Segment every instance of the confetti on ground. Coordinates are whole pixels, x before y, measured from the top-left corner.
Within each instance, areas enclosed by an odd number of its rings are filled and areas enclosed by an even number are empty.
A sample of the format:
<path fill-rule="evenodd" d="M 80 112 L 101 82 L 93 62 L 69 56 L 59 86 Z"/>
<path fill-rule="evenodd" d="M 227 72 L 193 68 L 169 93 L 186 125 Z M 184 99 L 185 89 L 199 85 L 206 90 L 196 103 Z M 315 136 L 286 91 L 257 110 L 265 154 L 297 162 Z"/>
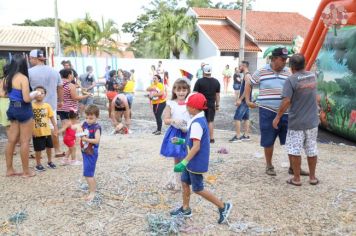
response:
<path fill-rule="evenodd" d="M 166 218 L 162 215 L 158 214 L 148 214 L 146 218 L 148 223 L 150 235 L 164 235 L 179 234 L 180 230 L 180 229 L 184 223 L 184 219 L 183 216 L 181 216 Z"/>

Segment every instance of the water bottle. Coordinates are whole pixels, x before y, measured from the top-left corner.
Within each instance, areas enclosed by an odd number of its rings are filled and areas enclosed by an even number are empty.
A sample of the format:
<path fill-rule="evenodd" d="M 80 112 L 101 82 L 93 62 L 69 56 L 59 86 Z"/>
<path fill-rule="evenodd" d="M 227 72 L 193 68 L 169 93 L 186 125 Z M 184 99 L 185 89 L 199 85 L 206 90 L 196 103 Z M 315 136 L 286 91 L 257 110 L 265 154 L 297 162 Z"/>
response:
<path fill-rule="evenodd" d="M 178 145 L 180 145 L 185 144 L 185 139 L 177 137 L 173 137 L 171 140 L 171 143 Z"/>

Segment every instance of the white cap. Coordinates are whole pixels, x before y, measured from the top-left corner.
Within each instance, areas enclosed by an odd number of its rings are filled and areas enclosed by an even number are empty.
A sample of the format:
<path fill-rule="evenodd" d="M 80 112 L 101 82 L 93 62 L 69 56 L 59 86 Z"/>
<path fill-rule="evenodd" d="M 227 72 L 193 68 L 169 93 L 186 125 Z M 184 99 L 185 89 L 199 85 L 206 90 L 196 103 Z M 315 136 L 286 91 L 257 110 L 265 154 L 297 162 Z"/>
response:
<path fill-rule="evenodd" d="M 211 74 L 212 68 L 209 64 L 205 64 L 207 65 L 204 65 L 203 69 L 203 73 L 206 74 Z"/>
<path fill-rule="evenodd" d="M 29 56 L 33 58 L 37 58 L 41 60 L 46 60 L 46 56 L 45 58 L 44 53 L 42 50 L 38 49 L 33 49 L 35 50 L 31 50 Z"/>

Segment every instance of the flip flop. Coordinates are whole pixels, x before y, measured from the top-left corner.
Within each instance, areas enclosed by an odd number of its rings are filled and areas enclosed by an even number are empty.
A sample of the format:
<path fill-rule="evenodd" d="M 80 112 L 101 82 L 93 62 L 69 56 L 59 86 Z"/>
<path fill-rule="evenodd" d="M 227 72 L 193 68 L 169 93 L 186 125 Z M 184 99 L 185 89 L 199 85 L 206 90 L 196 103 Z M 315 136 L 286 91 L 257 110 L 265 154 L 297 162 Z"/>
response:
<path fill-rule="evenodd" d="M 57 158 L 66 156 L 65 155 L 65 152 L 61 152 L 63 153 L 59 153 L 55 154 L 56 159 Z"/>
<path fill-rule="evenodd" d="M 309 183 L 311 185 L 318 185 L 319 184 L 319 180 L 317 178 L 314 180 L 310 180 Z"/>
<path fill-rule="evenodd" d="M 293 179 L 290 179 L 286 181 L 286 183 L 294 186 L 300 186 L 303 184 L 295 182 L 294 183 Z"/>

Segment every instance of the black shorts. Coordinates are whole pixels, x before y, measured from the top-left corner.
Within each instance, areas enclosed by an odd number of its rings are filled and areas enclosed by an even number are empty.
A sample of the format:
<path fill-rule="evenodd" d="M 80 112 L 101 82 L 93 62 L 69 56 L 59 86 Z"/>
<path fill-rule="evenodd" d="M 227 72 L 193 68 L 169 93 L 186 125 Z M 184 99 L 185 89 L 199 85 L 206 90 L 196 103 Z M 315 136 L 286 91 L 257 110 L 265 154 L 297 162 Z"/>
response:
<path fill-rule="evenodd" d="M 69 112 L 63 111 L 57 111 L 57 114 L 60 118 L 60 120 L 68 120 L 69 118 Z"/>
<path fill-rule="evenodd" d="M 34 150 L 37 152 L 45 150 L 47 148 L 53 148 L 52 136 L 43 136 L 41 137 L 33 137 L 33 142 Z"/>
<path fill-rule="evenodd" d="M 204 113 L 206 118 L 208 122 L 212 122 L 214 121 L 215 113 L 215 106 L 214 108 L 212 107 L 208 107 L 205 111 L 204 109 Z"/>
<path fill-rule="evenodd" d="M 117 111 L 121 112 L 126 111 L 126 107 L 118 107 L 120 108 L 115 107 L 115 111 Z"/>

